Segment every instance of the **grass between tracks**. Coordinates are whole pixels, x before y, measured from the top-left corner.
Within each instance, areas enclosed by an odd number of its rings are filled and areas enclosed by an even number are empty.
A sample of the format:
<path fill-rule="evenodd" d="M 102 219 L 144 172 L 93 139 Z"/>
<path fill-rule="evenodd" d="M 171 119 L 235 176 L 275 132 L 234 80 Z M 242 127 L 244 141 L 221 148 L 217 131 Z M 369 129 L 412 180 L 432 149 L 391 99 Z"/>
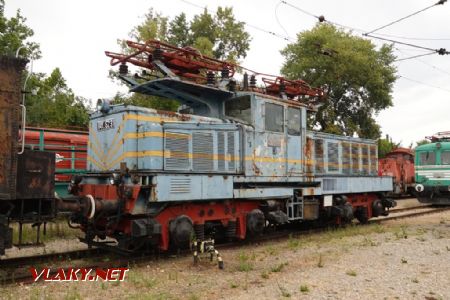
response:
<path fill-rule="evenodd" d="M 61 217 L 52 222 L 46 223 L 46 235 L 43 234 L 43 230 L 44 226 L 41 225 L 40 241 L 44 243 L 60 239 L 64 239 L 75 238 L 80 236 L 80 230 L 70 228 L 67 223 L 67 219 Z M 33 227 L 32 224 L 24 224 L 22 230 L 22 243 L 32 243 L 36 242 L 36 237 L 37 227 Z M 19 228 L 18 224 L 13 224 L 13 243 L 17 244 L 19 240 Z"/>
<path fill-rule="evenodd" d="M 130 266 L 130 270 L 124 282 L 86 282 L 47 284 L 41 283 L 26 287 L 26 292 L 12 288 L 0 293 L 5 299 L 17 299 L 24 295 L 31 299 L 93 299 L 103 297 L 126 299 L 209 299 L 238 295 L 243 292 L 250 293 L 257 288 L 273 285 L 279 298 L 298 298 L 302 295 L 313 294 L 317 286 L 305 277 L 292 279 L 289 274 L 303 270 L 309 271 L 324 268 L 324 273 L 341 256 L 355 249 L 368 249 L 381 246 L 388 242 L 410 240 L 427 243 L 432 239 L 441 239 L 448 236 L 443 226 L 434 228 L 423 228 L 419 226 L 411 226 L 397 221 L 389 224 L 372 224 L 364 226 L 352 226 L 326 230 L 320 233 L 293 235 L 284 240 L 262 242 L 258 245 L 246 245 L 241 248 L 226 250 L 221 253 L 225 261 L 225 271 L 219 271 L 215 262 L 211 262 L 204 256 L 198 266 L 193 266 L 191 257 L 177 257 Z M 364 277 L 361 270 L 349 264 L 340 275 L 352 280 Z M 407 266 L 412 263 L 411 258 L 396 261 L 400 265 Z M 449 226 L 450 218 L 446 217 L 436 221 L 442 225 Z M 435 250 L 432 255 L 442 255 L 450 249 L 450 248 Z M 414 277 L 409 281 L 415 284 L 422 282 L 422 278 Z M 290 284 L 286 277 L 296 281 L 296 285 Z M 392 255 L 387 252 L 383 255 Z"/>

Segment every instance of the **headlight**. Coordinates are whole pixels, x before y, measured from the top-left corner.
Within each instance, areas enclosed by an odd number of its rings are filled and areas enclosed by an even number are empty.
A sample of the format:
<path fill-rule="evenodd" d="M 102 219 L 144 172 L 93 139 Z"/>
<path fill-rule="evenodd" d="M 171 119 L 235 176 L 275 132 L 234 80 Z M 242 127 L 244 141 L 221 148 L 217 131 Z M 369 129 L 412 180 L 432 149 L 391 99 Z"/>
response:
<path fill-rule="evenodd" d="M 113 173 L 109 179 L 109 183 L 112 185 L 119 185 L 121 182 L 121 175 L 117 173 Z"/>

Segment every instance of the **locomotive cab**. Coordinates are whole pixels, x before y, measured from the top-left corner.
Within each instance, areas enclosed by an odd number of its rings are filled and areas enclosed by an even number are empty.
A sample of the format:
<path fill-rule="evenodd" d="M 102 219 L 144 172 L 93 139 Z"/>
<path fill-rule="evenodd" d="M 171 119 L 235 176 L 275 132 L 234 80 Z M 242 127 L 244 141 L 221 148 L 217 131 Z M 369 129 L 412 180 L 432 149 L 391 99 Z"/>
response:
<path fill-rule="evenodd" d="M 450 134 L 448 133 L 437 134 L 438 138 L 432 143 L 419 146 L 416 149 L 416 162 L 415 160 L 416 170 L 415 174 L 416 184 L 415 188 L 417 193 L 418 200 L 423 203 L 442 204 L 450 204 Z"/>

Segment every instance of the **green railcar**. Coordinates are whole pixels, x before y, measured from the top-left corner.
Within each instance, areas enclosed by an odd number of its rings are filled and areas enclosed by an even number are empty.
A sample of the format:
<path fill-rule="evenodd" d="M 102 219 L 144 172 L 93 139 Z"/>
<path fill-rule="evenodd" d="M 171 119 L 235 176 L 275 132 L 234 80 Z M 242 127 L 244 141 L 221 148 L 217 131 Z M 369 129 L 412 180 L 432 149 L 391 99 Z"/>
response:
<path fill-rule="evenodd" d="M 416 183 L 415 188 L 418 200 L 423 203 L 439 204 L 450 205 L 450 132 L 441 132 L 430 138 L 432 143 L 419 146 L 415 149 L 415 179 Z"/>

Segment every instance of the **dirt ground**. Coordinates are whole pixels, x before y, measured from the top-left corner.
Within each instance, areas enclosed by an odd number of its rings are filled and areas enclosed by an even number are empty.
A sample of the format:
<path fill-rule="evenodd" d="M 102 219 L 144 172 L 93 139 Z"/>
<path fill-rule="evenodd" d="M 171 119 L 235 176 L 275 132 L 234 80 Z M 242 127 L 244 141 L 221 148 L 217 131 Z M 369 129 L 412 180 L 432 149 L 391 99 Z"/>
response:
<path fill-rule="evenodd" d="M 207 299 L 396 299 L 450 299 L 450 211 L 398 221 L 390 221 L 379 225 L 355 226 L 273 242 L 245 246 L 220 252 L 225 262 L 225 270 L 220 270 L 205 257 L 198 266 L 193 266 L 192 257 L 186 256 L 154 261 L 141 265 L 130 265 L 130 270 L 123 282 L 72 282 L 38 283 L 31 285 L 5 285 L 0 292 L 0 298 L 5 299 Z"/>

